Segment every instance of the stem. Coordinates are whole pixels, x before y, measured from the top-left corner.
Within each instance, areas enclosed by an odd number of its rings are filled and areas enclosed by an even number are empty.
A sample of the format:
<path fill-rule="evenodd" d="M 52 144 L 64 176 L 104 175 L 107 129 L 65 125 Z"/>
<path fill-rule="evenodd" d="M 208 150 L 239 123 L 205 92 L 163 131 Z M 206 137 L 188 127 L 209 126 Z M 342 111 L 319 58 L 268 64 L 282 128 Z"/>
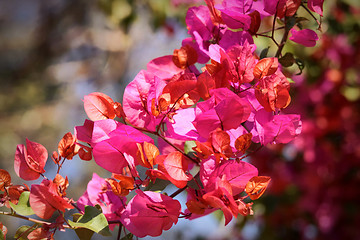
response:
<path fill-rule="evenodd" d="M 302 2 L 300 6 L 304 8 L 314 20 L 315 20 L 319 27 L 318 29 L 321 31 L 321 24 L 318 20 L 313 14 L 307 7 L 303 5 L 303 4 Z"/>
<path fill-rule="evenodd" d="M 180 189 L 179 189 L 169 196 L 169 197 L 173 198 L 185 190 L 188 186 L 186 184 L 186 186 Z"/>
<path fill-rule="evenodd" d="M 117 240 L 120 240 L 121 235 L 122 225 L 123 224 L 119 223 L 119 228 L 117 236 Z"/>
<path fill-rule="evenodd" d="M 21 239 L 23 235 L 24 236 L 29 233 L 31 233 L 29 232 L 37 226 L 36 222 L 35 224 L 32 224 L 34 225 L 30 227 L 16 238 L 16 240 L 20 239 L 20 237 Z"/>
<path fill-rule="evenodd" d="M 44 221 L 32 218 L 31 218 L 17 214 L 18 213 L 12 213 L 8 212 L 0 211 L 0 215 L 5 215 L 14 217 L 22 219 L 33 222 L 38 224 L 50 226 L 51 224 L 51 223 Z M 71 228 L 71 227 L 67 225 L 63 225 L 64 228 Z"/>
<path fill-rule="evenodd" d="M 281 54 L 281 52 L 283 48 L 284 47 L 287 40 L 290 29 L 288 29 L 285 27 L 285 31 L 282 39 L 280 45 L 279 43 L 278 49 L 275 56 L 277 59 Z M 285 24 L 286 26 L 286 17 L 285 19 Z"/>
<path fill-rule="evenodd" d="M 163 135 L 156 134 L 157 136 L 173 147 L 178 151 L 182 153 L 185 156 L 198 165 L 199 165 L 199 164 L 200 160 L 199 162 L 198 158 L 194 158 L 188 155 L 182 150 L 167 140 L 166 137 L 162 136 Z"/>

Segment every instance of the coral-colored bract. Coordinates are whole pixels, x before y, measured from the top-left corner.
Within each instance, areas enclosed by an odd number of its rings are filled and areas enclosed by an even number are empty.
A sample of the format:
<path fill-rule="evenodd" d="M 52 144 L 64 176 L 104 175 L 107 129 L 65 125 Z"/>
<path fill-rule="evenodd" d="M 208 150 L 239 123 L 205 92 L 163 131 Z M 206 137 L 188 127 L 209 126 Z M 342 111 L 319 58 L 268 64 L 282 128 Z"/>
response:
<path fill-rule="evenodd" d="M 288 143 L 301 133 L 302 123 L 298 114 L 286 114 L 283 110 L 291 103 L 289 72 L 283 73 L 286 66 L 281 65 L 282 50 L 288 38 L 305 46 L 314 46 L 318 38 L 315 32 L 309 29 L 295 30 L 302 27 L 296 13 L 301 0 L 271 0 L 267 1 L 239 0 L 205 0 L 207 6 L 191 7 L 185 17 L 189 36 L 173 54 L 156 58 L 149 62 L 146 70 L 141 70 L 125 89 L 122 105 L 103 93 L 95 92 L 84 96 L 84 108 L 90 120 L 86 120 L 82 126 L 76 126 L 73 134 L 69 132 L 59 141 L 58 152 L 52 153 L 52 158 L 58 169 L 54 180 L 47 179 L 43 174 L 48 155 L 46 149 L 40 144 L 26 140 L 26 145 L 17 145 L 14 165 L 16 174 L 25 180 L 36 180 L 41 174 L 44 178 L 41 184 L 33 184 L 29 193 L 23 194 L 22 203 L 28 194 L 30 206 L 37 216 L 48 220 L 57 209 L 60 213 L 75 207 L 81 212 L 73 218 L 79 222 L 66 221 L 63 215 L 53 223 L 34 230 L 30 237 L 43 236 L 52 237 L 54 232 L 68 224 L 73 228 L 84 228 L 102 234 L 106 231 L 108 221 L 112 230 L 117 225 L 138 237 L 158 236 L 178 222 L 179 217 L 192 219 L 203 216 L 219 209 L 224 213 L 226 225 L 240 214 L 245 216 L 253 214 L 251 201 L 261 197 L 270 181 L 270 177 L 258 176 L 258 169 L 246 160 L 267 144 Z M 59 174 L 65 161 L 73 159 L 78 154 L 81 159 L 88 161 L 92 159 L 113 176 L 104 180 L 94 172 L 85 192 L 76 202 L 67 199 L 65 191 L 69 184 L 68 180 Z M 11 179 L 7 172 L 1 171 L 0 190 L 5 190 L 7 194 L 1 195 L 3 202 L 17 201 L 21 192 L 28 191 L 26 187 L 17 187 L 17 200 L 7 195 L 12 186 Z M 277 49 L 275 57 L 266 57 L 267 51 L 260 52 L 252 38 L 265 36 L 274 40 Z M 159 181 L 171 183 L 179 189 L 170 195 L 152 191 Z M 269 35 L 256 33 L 265 18 L 272 17 Z M 187 209 L 181 211 L 181 204 L 174 198 L 185 189 L 188 194 Z M 322 1 L 308 0 L 308 9 L 322 15 Z M 274 31 L 284 31 L 282 41 L 278 43 L 274 36 Z M 274 26 L 280 23 L 281 27 Z"/>

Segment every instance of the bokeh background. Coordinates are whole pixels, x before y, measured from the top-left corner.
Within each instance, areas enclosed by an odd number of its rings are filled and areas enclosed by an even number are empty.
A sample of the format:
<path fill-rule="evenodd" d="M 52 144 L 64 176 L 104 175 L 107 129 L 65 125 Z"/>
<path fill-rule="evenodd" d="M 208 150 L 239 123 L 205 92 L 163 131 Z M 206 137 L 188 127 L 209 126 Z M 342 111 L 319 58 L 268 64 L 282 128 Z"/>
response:
<path fill-rule="evenodd" d="M 141 69 L 145 69 L 147 62 L 156 57 L 169 54 L 181 46 L 181 40 L 188 36 L 184 21 L 187 7 L 203 1 L 179 0 L 58 0 L 2 0 L 0 4 L 0 168 L 8 170 L 17 184 L 24 183 L 14 173 L 13 162 L 16 145 L 24 143 L 26 138 L 43 144 L 50 153 L 57 149 L 57 145 L 62 136 L 76 125 L 81 125 L 86 117 L 82 102 L 83 96 L 95 91 L 103 92 L 121 102 L 123 89 Z M 291 93 L 292 102 L 287 111 L 302 114 L 303 133 L 291 144 L 267 146 L 252 156 L 251 162 L 258 168 L 261 175 L 272 176 L 271 185 L 261 199 L 255 201 L 254 208 L 256 215 L 244 218 L 240 217 L 224 229 L 222 216 L 217 214 L 193 221 L 181 220 L 178 225 L 161 237 L 148 239 L 295 239 L 360 239 L 360 30 L 360 2 L 356 0 L 325 0 L 320 39 L 316 47 L 306 49 L 290 44 L 286 48 L 306 64 L 302 75 L 294 76 Z M 94 170 L 103 177 L 110 175 L 92 162 L 84 162 L 76 158 L 64 165 L 63 173 L 69 177 L 70 185 L 68 195 L 76 199 L 84 192 Z M 9 228 L 8 239 L 12 238 L 17 228 L 25 222 L 0 215 L 0 221 Z M 56 239 L 77 239 L 70 233 L 56 234 Z M 53 163 L 49 161 L 46 168 L 50 176 L 54 175 Z M 268 43 L 258 39 L 259 46 L 266 47 Z M 96 235 L 93 239 L 103 239 Z"/>

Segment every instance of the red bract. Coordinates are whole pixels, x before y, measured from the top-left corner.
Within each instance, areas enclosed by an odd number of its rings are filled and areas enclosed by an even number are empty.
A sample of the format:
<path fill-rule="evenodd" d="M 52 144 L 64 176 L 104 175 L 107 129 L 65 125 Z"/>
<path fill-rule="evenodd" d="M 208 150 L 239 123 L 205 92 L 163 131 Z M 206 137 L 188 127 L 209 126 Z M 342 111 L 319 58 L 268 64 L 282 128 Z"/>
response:
<path fill-rule="evenodd" d="M 73 156 L 77 154 L 79 150 L 79 146 L 77 145 L 76 144 L 76 140 L 75 136 L 71 135 L 73 134 L 69 132 L 67 133 L 66 133 L 60 141 L 58 145 L 58 151 L 60 155 L 61 156 L 70 160 L 74 157 Z"/>
<path fill-rule="evenodd" d="M 229 183 L 226 179 L 226 175 L 221 178 L 217 177 L 215 183 L 215 188 L 213 191 L 206 193 L 203 197 L 203 198 L 207 204 L 208 203 L 211 207 L 219 209 L 224 212 L 225 220 L 225 225 L 226 225 L 231 221 L 232 217 L 232 216 L 237 217 L 238 213 L 239 213 L 237 204 L 236 203 L 233 197 L 233 195 L 231 187 Z"/>
<path fill-rule="evenodd" d="M 0 169 L 0 191 L 4 191 L 6 187 L 10 186 L 11 182 L 11 177 L 9 173 L 5 170 L 4 169 Z"/>
<path fill-rule="evenodd" d="M 170 229 L 172 225 L 177 223 L 179 214 L 181 210 L 181 206 L 179 202 L 175 200 L 168 196 L 159 193 L 147 191 L 136 190 L 137 195 L 131 200 L 126 207 L 125 211 L 121 215 L 121 221 L 124 226 L 133 234 L 138 237 L 153 236 L 153 237 L 161 235 L 162 231 Z"/>
<path fill-rule="evenodd" d="M 44 179 L 39 185 L 32 184 L 30 192 L 30 205 L 33 210 L 38 217 L 45 219 L 49 219 L 53 214 L 57 210 L 64 212 L 67 209 L 72 209 L 74 208 L 67 199 L 60 196 L 57 190 L 57 185 L 50 180 Z"/>
<path fill-rule="evenodd" d="M 39 178 L 41 174 L 45 172 L 44 168 L 48 157 L 48 153 L 44 146 L 38 143 L 30 141 L 31 140 L 26 139 L 26 146 L 21 144 L 22 145 L 17 145 L 16 154 L 15 152 L 14 170 L 18 176 L 25 180 L 35 180 Z"/>
<path fill-rule="evenodd" d="M 255 95 L 260 104 L 264 107 L 265 110 L 270 112 L 276 109 L 280 109 L 285 108 L 290 104 L 291 98 L 289 94 L 290 83 L 284 75 L 279 71 L 274 74 L 261 78 L 255 90 Z"/>

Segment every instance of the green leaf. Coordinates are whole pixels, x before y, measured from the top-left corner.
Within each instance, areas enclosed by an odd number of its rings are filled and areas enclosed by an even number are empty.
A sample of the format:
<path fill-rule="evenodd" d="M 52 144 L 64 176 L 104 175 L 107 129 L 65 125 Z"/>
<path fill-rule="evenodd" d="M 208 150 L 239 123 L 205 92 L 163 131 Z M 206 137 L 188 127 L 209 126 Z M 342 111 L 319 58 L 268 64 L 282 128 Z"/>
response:
<path fill-rule="evenodd" d="M 305 63 L 300 59 L 296 58 L 295 61 L 295 62 L 298 67 L 300 71 L 300 72 L 295 75 L 298 75 L 302 74 L 302 72 L 305 67 Z"/>
<path fill-rule="evenodd" d="M 295 62 L 295 59 L 292 53 L 287 52 L 284 56 L 279 59 L 280 64 L 284 67 L 288 67 L 292 66 Z"/>
<path fill-rule="evenodd" d="M 268 54 L 268 52 L 270 47 L 266 47 L 268 48 L 263 49 L 260 54 L 260 59 L 266 58 Z"/>
<path fill-rule="evenodd" d="M 1 230 L 0 233 L 0 240 L 4 240 L 5 239 L 4 236 L 3 232 Z"/>
<path fill-rule="evenodd" d="M 145 191 L 161 191 L 165 189 L 168 184 L 169 186 L 170 182 L 170 181 L 157 178 L 154 183 L 152 180 L 145 189 Z"/>
<path fill-rule="evenodd" d="M 95 232 L 91 230 L 86 228 L 77 228 L 76 230 L 75 228 L 75 233 L 76 233 L 80 240 L 90 240 L 94 233 Z M 79 213 L 75 213 L 74 215 L 73 213 L 73 221 L 75 222 L 79 221 L 77 220 L 83 215 Z"/>
<path fill-rule="evenodd" d="M 31 215 L 35 214 L 34 213 L 30 205 L 29 200 L 30 192 L 28 191 L 24 191 L 20 196 L 19 200 L 17 205 L 13 204 L 14 203 L 9 202 L 12 209 L 19 214 L 26 216 Z"/>
<path fill-rule="evenodd" d="M 119 240 L 132 240 L 134 235 L 131 233 L 130 233 L 126 235 L 122 238 Z"/>
<path fill-rule="evenodd" d="M 25 240 L 29 239 L 26 237 L 33 231 L 28 229 L 32 228 L 34 227 L 24 225 L 24 226 L 19 227 L 16 232 L 14 238 L 15 239 L 21 240 Z"/>
<path fill-rule="evenodd" d="M 186 141 L 184 145 L 184 151 L 186 154 L 193 153 L 194 153 L 193 147 L 196 147 L 196 145 L 195 141 Z"/>
<path fill-rule="evenodd" d="M 74 222 L 70 220 L 68 221 L 70 226 L 76 228 L 85 228 L 91 230 L 104 236 L 111 236 L 111 234 L 109 228 L 108 223 L 105 216 L 100 210 L 95 207 L 91 206 L 85 206 L 85 214 L 78 218 L 77 222 Z M 77 215 L 75 218 L 76 219 Z"/>
<path fill-rule="evenodd" d="M 296 23 L 296 17 L 294 16 L 290 16 L 292 17 L 286 17 L 285 20 L 286 23 L 285 26 L 286 31 L 290 31 L 290 30 Z"/>
<path fill-rule="evenodd" d="M 295 81 L 290 78 L 287 78 L 288 82 L 291 83 L 295 83 Z"/>

